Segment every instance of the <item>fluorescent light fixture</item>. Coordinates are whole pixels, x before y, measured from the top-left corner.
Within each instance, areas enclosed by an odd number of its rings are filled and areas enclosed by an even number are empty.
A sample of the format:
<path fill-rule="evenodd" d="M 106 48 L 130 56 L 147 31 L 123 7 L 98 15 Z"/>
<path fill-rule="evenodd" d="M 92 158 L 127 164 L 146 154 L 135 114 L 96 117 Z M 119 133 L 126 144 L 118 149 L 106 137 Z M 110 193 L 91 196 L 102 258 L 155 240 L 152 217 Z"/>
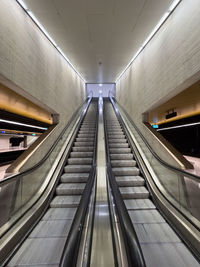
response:
<path fill-rule="evenodd" d="M 100 87 L 102 87 L 102 84 L 99 84 Z"/>
<path fill-rule="evenodd" d="M 99 94 L 102 94 L 102 90 L 99 90 Z"/>
<path fill-rule="evenodd" d="M 24 2 L 23 0 L 16 0 L 23 8 L 26 12 L 32 19 L 39 28 L 43 33 L 49 40 L 59 52 L 64 58 L 71 67 L 82 80 L 86 83 L 85 79 L 83 77 L 76 69 L 67 57 L 63 52 L 57 45 L 56 43 L 46 30 L 39 21 L 33 13 L 33 12 L 29 10 L 27 6 Z"/>
<path fill-rule="evenodd" d="M 178 5 L 181 0 L 174 0 L 170 6 L 168 10 L 170 12 L 174 10 L 177 5 Z"/>
<path fill-rule="evenodd" d="M 23 0 L 17 0 L 18 3 L 26 10 L 28 10 L 28 8 L 26 4 L 25 4 Z"/>
<path fill-rule="evenodd" d="M 173 11 L 181 1 L 182 0 L 174 0 L 167 11 L 162 17 L 152 31 L 142 45 L 138 50 L 134 56 L 132 58 L 125 68 L 118 77 L 117 76 L 116 82 L 121 78 L 126 71 L 132 64 L 133 62 L 145 47 L 148 43 L 153 37 L 155 35 L 162 25 Z"/>
<path fill-rule="evenodd" d="M 167 130 L 179 128 L 188 127 L 198 125 L 200 125 L 200 122 L 196 122 L 198 123 L 193 123 L 181 125 L 169 127 L 158 129 L 157 131 Z"/>
<path fill-rule="evenodd" d="M 49 129 L 48 128 L 44 127 L 35 126 L 27 124 L 17 122 L 13 121 L 6 120 L 0 119 L 0 122 L 7 123 L 15 125 L 26 126 L 27 127 L 40 129 L 45 130 Z"/>

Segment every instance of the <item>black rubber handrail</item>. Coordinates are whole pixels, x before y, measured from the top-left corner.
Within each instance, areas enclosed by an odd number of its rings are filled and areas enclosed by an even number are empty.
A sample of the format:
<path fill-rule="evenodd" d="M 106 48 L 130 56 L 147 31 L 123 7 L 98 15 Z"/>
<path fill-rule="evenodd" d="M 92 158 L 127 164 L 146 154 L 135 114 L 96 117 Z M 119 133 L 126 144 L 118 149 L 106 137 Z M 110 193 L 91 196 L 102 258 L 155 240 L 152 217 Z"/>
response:
<path fill-rule="evenodd" d="M 91 194 L 95 179 L 96 171 L 96 156 L 97 142 L 98 122 L 98 118 L 96 121 L 96 131 L 94 145 L 93 161 L 92 168 L 89 175 L 85 188 L 83 192 L 81 200 L 77 210 L 69 233 L 64 247 L 60 262 L 59 267 L 75 267 L 77 262 L 80 244 L 83 229 L 89 203 Z M 92 246 L 89 246 L 89 250 L 90 248 Z M 97 107 L 97 111 L 98 113 L 98 109 Z M 91 238 L 90 241 L 91 243 Z"/>
<path fill-rule="evenodd" d="M 81 108 L 79 108 L 73 115 L 70 120 L 61 132 L 46 154 L 45 155 L 40 161 L 33 166 L 24 171 L 21 172 L 17 174 L 11 176 L 0 181 L 0 187 L 3 186 L 8 183 L 12 180 L 12 181 L 19 178 L 21 176 L 28 174 L 32 172 L 41 166 L 49 157 L 51 153 L 54 149 L 58 143 L 62 138 L 64 134 L 70 125 L 77 114 Z M 80 120 L 81 121 L 87 111 L 88 108 L 90 104 L 92 98 L 89 98 L 89 101 L 88 99 L 86 107 L 84 110 L 81 115 Z"/>
<path fill-rule="evenodd" d="M 200 176 L 193 174 L 192 174 L 188 172 L 173 166 L 162 159 L 161 159 L 153 149 L 145 138 L 140 131 L 128 114 L 124 109 L 120 106 L 123 110 L 123 111 L 126 115 L 133 126 L 139 135 L 140 137 L 148 148 L 155 158 L 163 165 L 167 168 L 168 168 L 174 171 L 182 174 L 183 175 L 188 177 L 188 176 L 193 179 L 198 181 L 199 183 L 200 179 Z M 114 101 L 111 96 L 110 99 L 110 100 L 115 110 L 115 111 L 119 117 L 124 127 L 127 129 L 127 127 L 125 123 L 124 123 L 122 118 L 121 115 L 117 109 L 116 111 L 116 104 L 113 102 L 116 102 L 115 98 Z"/>
<path fill-rule="evenodd" d="M 106 146 L 107 168 L 107 172 L 111 189 L 119 220 L 120 225 L 123 235 L 124 243 L 126 251 L 127 256 L 128 264 L 131 267 L 146 267 L 146 266 L 143 254 L 135 231 L 131 220 L 123 200 L 113 172 L 111 166 L 109 150 L 108 137 L 106 127 L 105 114 L 104 117 L 104 124 L 105 140 Z"/>

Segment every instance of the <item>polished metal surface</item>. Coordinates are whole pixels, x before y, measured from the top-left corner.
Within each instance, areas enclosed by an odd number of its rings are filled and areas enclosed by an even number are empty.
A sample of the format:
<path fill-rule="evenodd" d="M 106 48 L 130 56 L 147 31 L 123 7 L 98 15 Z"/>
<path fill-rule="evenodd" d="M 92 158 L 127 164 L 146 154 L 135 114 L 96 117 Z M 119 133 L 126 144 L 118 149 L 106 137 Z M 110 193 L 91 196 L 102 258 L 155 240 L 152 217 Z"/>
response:
<path fill-rule="evenodd" d="M 106 267 L 115 266 L 113 250 L 112 237 L 111 230 L 109 213 L 107 195 L 106 169 L 105 141 L 104 140 L 104 131 L 102 107 L 102 101 L 100 97 L 99 106 L 99 117 L 98 134 L 97 157 L 97 183 L 96 202 L 95 213 L 94 226 L 92 246 L 91 257 L 91 267 L 97 267 L 102 266 Z"/>

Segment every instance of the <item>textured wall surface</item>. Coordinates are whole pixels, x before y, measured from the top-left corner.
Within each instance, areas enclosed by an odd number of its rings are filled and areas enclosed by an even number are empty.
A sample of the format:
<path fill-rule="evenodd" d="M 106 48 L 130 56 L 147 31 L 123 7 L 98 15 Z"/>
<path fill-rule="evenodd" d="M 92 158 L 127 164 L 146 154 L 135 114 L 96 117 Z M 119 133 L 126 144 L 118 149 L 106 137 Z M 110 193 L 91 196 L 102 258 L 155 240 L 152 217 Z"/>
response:
<path fill-rule="evenodd" d="M 51 138 L 51 142 L 47 142 L 39 157 L 46 151 L 73 113 L 84 100 L 85 98 L 85 84 L 68 64 L 54 47 L 19 5 L 15 0 L 0 0 L 0 73 L 1 79 L 9 80 L 18 87 L 25 96 L 32 96 L 36 102 L 60 115 L 60 122 L 56 130 Z"/>
<path fill-rule="evenodd" d="M 200 7 L 199 0 L 191 0 L 189 1 L 182 1 L 180 4 L 153 38 L 117 83 L 116 88 L 116 97 L 118 101 L 125 109 L 161 157 L 168 160 L 166 152 L 162 150 L 157 142 L 142 123 L 142 114 L 160 105 L 186 88 L 195 82 L 200 79 L 200 15 Z"/>

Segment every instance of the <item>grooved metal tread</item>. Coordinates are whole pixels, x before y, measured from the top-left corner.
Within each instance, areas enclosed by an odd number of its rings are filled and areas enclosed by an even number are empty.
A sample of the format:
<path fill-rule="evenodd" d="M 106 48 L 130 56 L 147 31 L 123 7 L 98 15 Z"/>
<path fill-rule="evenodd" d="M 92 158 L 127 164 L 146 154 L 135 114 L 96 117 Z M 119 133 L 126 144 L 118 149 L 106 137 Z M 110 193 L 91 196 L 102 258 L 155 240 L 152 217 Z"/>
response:
<path fill-rule="evenodd" d="M 57 196 L 51 201 L 50 206 L 52 208 L 74 208 L 78 207 L 81 197 L 80 195 L 70 195 L 68 196 Z M 63 211 L 64 213 L 64 210 Z"/>
<path fill-rule="evenodd" d="M 114 143 L 127 143 L 127 140 L 124 138 L 113 138 L 112 140 L 112 136 L 109 140 L 109 144 Z"/>
<path fill-rule="evenodd" d="M 87 152 L 80 152 L 82 151 L 76 152 L 74 151 L 70 153 L 70 157 L 73 158 L 82 158 L 80 157 L 91 158 L 93 155 L 93 151 Z"/>
<path fill-rule="evenodd" d="M 93 146 L 89 146 L 85 147 L 73 147 L 72 150 L 74 152 L 91 152 L 95 149 L 94 148 Z"/>
<path fill-rule="evenodd" d="M 114 148 L 125 147 L 129 147 L 129 144 L 127 143 L 110 143 L 109 146 L 110 148 Z"/>
<path fill-rule="evenodd" d="M 113 167 L 112 169 L 114 174 L 117 176 L 127 176 L 134 175 L 138 175 L 140 174 L 140 170 L 136 167 Z"/>
<path fill-rule="evenodd" d="M 143 186 L 145 183 L 144 179 L 140 176 L 115 176 L 115 178 L 119 186 L 123 187 L 124 186 Z"/>
<path fill-rule="evenodd" d="M 65 165 L 64 171 L 67 173 L 89 173 L 91 169 L 91 165 L 67 165 L 66 167 Z"/>
<path fill-rule="evenodd" d="M 94 144 L 94 142 L 88 142 L 90 141 L 86 142 L 76 142 L 75 141 L 74 146 L 78 147 L 83 146 L 85 147 L 86 145 L 86 147 L 91 146 L 95 145 Z"/>
<path fill-rule="evenodd" d="M 121 193 L 123 198 L 125 199 L 129 198 L 130 200 L 130 198 L 135 199 L 135 198 L 140 199 L 145 198 L 149 198 L 149 193 L 147 189 L 145 188 L 147 187 L 141 186 L 137 186 L 139 187 L 134 186 L 136 187 L 119 187 L 119 189 Z"/>
<path fill-rule="evenodd" d="M 68 164 L 70 165 L 74 164 L 72 165 L 91 165 L 93 160 L 93 158 L 69 158 L 68 160 Z"/>
<path fill-rule="evenodd" d="M 56 191 L 57 195 L 80 195 L 82 194 L 85 187 L 85 183 L 62 183 L 57 186 Z"/>
<path fill-rule="evenodd" d="M 120 154 L 130 153 L 131 151 L 131 149 L 129 148 L 110 148 L 109 151 L 110 149 L 110 153 L 115 154 L 119 153 Z"/>
<path fill-rule="evenodd" d="M 148 198 L 144 199 L 125 199 L 124 202 L 126 206 L 127 209 L 130 210 L 140 210 L 144 209 L 148 210 L 152 209 L 156 209 L 156 208 L 152 201 Z"/>
<path fill-rule="evenodd" d="M 112 167 L 132 167 L 136 166 L 136 161 L 132 160 L 111 160 L 111 163 Z"/>
<path fill-rule="evenodd" d="M 129 153 L 119 154 L 121 153 L 117 154 L 111 153 L 110 156 L 111 160 L 119 160 L 117 159 L 122 160 L 131 159 L 135 158 L 133 156 L 133 154 Z"/>

